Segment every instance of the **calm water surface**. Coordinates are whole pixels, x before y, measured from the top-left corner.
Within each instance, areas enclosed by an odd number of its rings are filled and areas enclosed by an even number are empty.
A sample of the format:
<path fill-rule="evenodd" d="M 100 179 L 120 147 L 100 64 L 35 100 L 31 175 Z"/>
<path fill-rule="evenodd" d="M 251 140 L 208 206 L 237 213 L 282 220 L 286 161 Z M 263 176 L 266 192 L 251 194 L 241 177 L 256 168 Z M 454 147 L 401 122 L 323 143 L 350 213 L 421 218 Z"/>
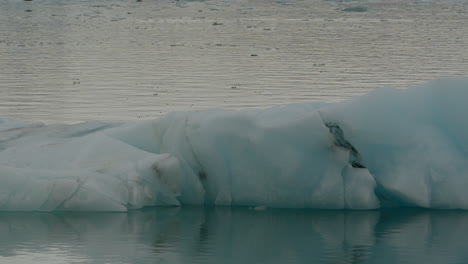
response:
<path fill-rule="evenodd" d="M 468 262 L 467 240 L 468 234 L 468 212 L 456 211 L 395 210 L 373 211 L 341 211 L 271 210 L 257 211 L 245 208 L 156 208 L 126 213 L 0 213 L 0 263 L 218 263 L 439 263 L 444 264 Z"/>
<path fill-rule="evenodd" d="M 468 76 L 468 0 L 387 0 L 383 1 L 285 0 L 270 1 L 262 0 L 179 0 L 175 1 L 93 0 L 1 0 L 0 5 L 0 115 L 23 120 L 70 123 L 88 120 L 133 120 L 139 118 L 154 118 L 172 110 L 188 110 L 215 107 L 233 108 L 260 107 L 313 100 L 338 101 L 386 85 L 405 87 L 438 77 Z M 364 12 L 346 12 L 351 7 Z"/>

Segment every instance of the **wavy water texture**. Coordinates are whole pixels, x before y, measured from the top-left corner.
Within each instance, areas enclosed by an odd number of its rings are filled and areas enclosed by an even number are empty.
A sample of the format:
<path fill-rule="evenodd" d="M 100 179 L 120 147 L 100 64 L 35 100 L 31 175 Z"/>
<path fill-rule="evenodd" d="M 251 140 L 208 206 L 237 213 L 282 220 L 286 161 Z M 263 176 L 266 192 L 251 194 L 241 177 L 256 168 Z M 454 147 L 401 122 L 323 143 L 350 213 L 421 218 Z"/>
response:
<path fill-rule="evenodd" d="M 409 89 L 382 88 L 364 96 L 333 104 L 317 103 L 294 104 L 266 109 L 230 110 L 219 109 L 191 112 L 173 112 L 157 120 L 139 122 L 119 123 L 90 122 L 73 125 L 49 125 L 13 121 L 5 118 L 0 119 L 0 211 L 46 211 L 63 210 L 124 211 L 148 206 L 201 205 L 219 205 L 294 208 L 367 209 L 403 206 L 448 209 L 468 209 L 468 193 L 465 189 L 468 184 L 468 124 L 467 117 L 468 79 L 440 79 Z"/>

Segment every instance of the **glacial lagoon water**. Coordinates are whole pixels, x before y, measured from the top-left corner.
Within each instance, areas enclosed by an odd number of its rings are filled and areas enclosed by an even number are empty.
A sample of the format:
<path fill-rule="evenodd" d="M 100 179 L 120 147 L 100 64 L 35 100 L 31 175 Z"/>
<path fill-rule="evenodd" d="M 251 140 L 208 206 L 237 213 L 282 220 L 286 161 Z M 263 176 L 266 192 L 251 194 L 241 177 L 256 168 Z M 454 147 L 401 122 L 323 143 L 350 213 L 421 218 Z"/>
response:
<path fill-rule="evenodd" d="M 277 1 L 192 1 L 124 1 L 6 0 L 0 2 L 0 115 L 20 120 L 53 123 L 72 123 L 91 120 L 118 121 L 156 118 L 170 111 L 201 109 L 216 107 L 231 108 L 260 107 L 304 101 L 339 101 L 387 85 L 403 88 L 439 77 L 466 76 L 468 67 L 468 2 L 464 0 L 318 1 L 283 0 Z M 360 211 L 285 210 L 257 208 L 201 207 L 161 208 L 157 207 L 123 213 L 30 213 L 0 213 L 0 263 L 467 263 L 468 214 L 464 211 L 399 209 Z"/>
<path fill-rule="evenodd" d="M 259 211 L 247 208 L 231 208 L 227 207 L 205 208 L 193 207 L 177 208 L 157 208 L 118 213 L 0 213 L 0 263 L 134 263 L 330 263 L 463 263 L 467 262 L 466 238 L 468 234 L 468 212 L 462 211 L 394 210 L 372 211 L 263 210 Z"/>
<path fill-rule="evenodd" d="M 226 108 L 261 107 L 304 101 L 339 101 L 387 85 L 403 88 L 439 77 L 466 76 L 468 67 L 468 5 L 466 0 L 373 0 L 365 1 L 303 0 L 254 1 L 238 0 L 189 0 L 167 1 L 145 0 L 141 2 L 122 0 L 99 1 L 91 0 L 68 1 L 64 0 L 5 0 L 0 2 L 0 115 L 20 120 L 68 123 L 93 120 L 122 121 L 146 118 L 152 119 L 174 110 L 188 110 L 221 107 Z M 343 11 L 351 7 L 365 7 L 365 12 L 353 12 Z"/>

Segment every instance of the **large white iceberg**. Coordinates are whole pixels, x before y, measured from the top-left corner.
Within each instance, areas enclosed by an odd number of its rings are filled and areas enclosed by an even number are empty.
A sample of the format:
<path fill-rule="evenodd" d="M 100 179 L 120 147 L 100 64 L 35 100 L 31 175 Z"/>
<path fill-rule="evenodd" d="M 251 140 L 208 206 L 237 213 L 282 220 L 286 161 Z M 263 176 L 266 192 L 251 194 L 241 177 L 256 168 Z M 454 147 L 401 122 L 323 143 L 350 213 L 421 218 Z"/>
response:
<path fill-rule="evenodd" d="M 230 205 L 259 207 L 347 209 L 372 209 L 391 206 L 405 206 L 448 209 L 468 209 L 468 79 L 441 79 L 409 89 L 382 88 L 364 96 L 333 104 L 317 103 L 294 104 L 266 109 L 232 110 L 213 110 L 171 113 L 158 120 L 123 123 L 88 122 L 75 125 L 49 125 L 20 122 L 0 117 L 0 210 L 17 211 L 89 210 L 94 211 L 122 211 L 150 206 L 177 205 Z"/>

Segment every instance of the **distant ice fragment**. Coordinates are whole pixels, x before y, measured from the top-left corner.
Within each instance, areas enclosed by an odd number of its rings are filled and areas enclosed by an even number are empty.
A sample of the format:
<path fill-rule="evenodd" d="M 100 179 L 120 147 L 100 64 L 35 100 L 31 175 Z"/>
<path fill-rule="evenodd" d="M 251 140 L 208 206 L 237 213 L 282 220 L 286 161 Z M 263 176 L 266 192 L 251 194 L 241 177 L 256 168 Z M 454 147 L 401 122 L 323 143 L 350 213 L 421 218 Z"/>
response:
<path fill-rule="evenodd" d="M 253 208 L 253 210 L 258 211 L 263 211 L 267 209 L 267 207 L 265 206 L 257 206 Z"/>
<path fill-rule="evenodd" d="M 354 6 L 352 7 L 348 7 L 341 10 L 341 11 L 348 12 L 367 12 L 368 10 L 368 8 L 364 6 Z"/>

